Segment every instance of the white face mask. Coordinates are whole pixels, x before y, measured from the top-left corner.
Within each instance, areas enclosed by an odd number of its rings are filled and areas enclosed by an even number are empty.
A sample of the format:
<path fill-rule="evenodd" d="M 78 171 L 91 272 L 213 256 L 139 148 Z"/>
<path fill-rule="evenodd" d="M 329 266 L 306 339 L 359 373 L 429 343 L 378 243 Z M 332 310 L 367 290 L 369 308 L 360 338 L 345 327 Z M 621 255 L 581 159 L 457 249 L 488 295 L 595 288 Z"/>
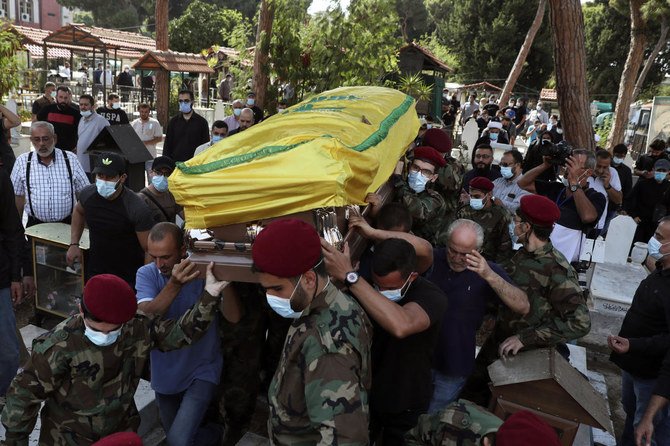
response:
<path fill-rule="evenodd" d="M 411 189 L 416 193 L 420 193 L 424 191 L 427 183 L 428 183 L 429 179 L 422 174 L 421 172 L 417 172 L 411 171 L 408 176 L 408 184 Z"/>
<path fill-rule="evenodd" d="M 92 113 L 89 109 L 89 111 L 80 111 L 81 116 L 85 118 L 89 117 L 89 115 L 90 117 Z"/>
<path fill-rule="evenodd" d="M 115 102 L 112 104 L 112 108 L 116 110 L 120 109 L 121 107 L 121 106 L 120 102 Z"/>
<path fill-rule="evenodd" d="M 120 336 L 121 330 L 121 326 L 119 329 L 105 333 L 98 331 L 94 330 L 87 325 L 84 320 L 85 328 L 84 335 L 94 344 L 101 347 L 108 346 L 116 342 Z"/>
<path fill-rule="evenodd" d="M 285 318 L 297 319 L 301 316 L 304 310 L 297 312 L 291 308 L 291 300 L 295 293 L 303 275 L 301 274 L 295 287 L 289 298 L 287 299 L 276 296 L 266 292 L 266 299 L 271 308 L 279 315 Z M 327 287 L 330 282 L 330 277 L 327 281 L 322 291 Z"/>
<path fill-rule="evenodd" d="M 503 178 L 508 179 L 512 178 L 514 174 L 512 168 L 513 167 L 507 166 L 499 168 L 501 169 L 501 176 L 502 174 Z"/>

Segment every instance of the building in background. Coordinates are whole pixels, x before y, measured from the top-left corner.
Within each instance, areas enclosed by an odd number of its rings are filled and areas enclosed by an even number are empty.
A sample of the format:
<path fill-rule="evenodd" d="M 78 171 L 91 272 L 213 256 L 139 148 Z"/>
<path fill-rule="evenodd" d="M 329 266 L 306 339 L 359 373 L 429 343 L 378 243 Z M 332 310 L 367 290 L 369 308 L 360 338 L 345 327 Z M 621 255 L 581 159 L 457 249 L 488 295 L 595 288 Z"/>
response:
<path fill-rule="evenodd" d="M 59 4 L 57 0 L 0 0 L 0 20 L 5 19 L 17 25 L 38 28 L 51 31 L 56 30 L 67 24 L 72 23 L 74 18 L 74 11 Z"/>

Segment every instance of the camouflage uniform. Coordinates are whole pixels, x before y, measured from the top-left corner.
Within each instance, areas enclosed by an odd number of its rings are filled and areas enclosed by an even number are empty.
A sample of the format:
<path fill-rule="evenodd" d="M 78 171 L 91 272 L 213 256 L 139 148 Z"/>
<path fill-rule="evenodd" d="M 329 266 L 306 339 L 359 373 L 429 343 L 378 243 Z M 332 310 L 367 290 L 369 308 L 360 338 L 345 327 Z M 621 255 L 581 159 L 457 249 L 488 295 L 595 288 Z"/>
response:
<path fill-rule="evenodd" d="M 367 445 L 369 416 L 368 393 L 371 385 L 370 364 L 370 348 L 372 328 L 369 320 L 360 306 L 353 298 L 338 291 L 334 285 L 330 284 L 318 295 L 300 317 L 293 322 L 288 332 L 280 362 L 269 389 L 270 416 L 268 425 L 271 442 L 278 445 Z"/>
<path fill-rule="evenodd" d="M 446 166 L 439 168 L 438 173 L 435 190 L 439 192 L 444 199 L 446 207 L 445 212 L 446 220 L 452 220 L 459 206 L 460 193 L 465 170 L 462 164 L 453 158 L 447 156 L 446 160 L 447 162 Z"/>
<path fill-rule="evenodd" d="M 482 438 L 488 434 L 497 432 L 503 421 L 499 418 L 485 409 L 468 401 L 461 399 L 452 403 L 444 409 L 432 415 L 426 414 L 420 417 L 417 426 L 405 435 L 405 446 L 480 446 Z"/>
<path fill-rule="evenodd" d="M 431 189 L 426 189 L 418 194 L 410 189 L 406 181 L 398 176 L 394 181 L 394 185 L 396 193 L 396 199 L 404 204 L 408 209 L 413 219 L 412 232 L 416 235 L 427 240 L 435 245 L 435 237 L 442 227 L 444 222 L 446 207 L 444 198 L 437 192 Z"/>
<path fill-rule="evenodd" d="M 511 220 L 509 212 L 503 207 L 494 205 L 480 210 L 474 210 L 469 204 L 461 207 L 455 215 L 455 219 L 467 219 L 477 222 L 483 229 L 485 235 L 481 253 L 486 259 L 497 263 L 504 266 L 509 262 L 513 255 L 512 244 L 511 238 L 509 232 L 509 224 Z M 437 245 L 442 246 L 446 246 L 447 242 L 447 234 L 448 224 L 446 224 L 436 238 Z"/>
<path fill-rule="evenodd" d="M 28 438 L 34 427 L 41 403 L 45 401 L 41 414 L 40 445 L 88 445 L 112 433 L 128 430 L 137 430 L 140 421 L 134 398 L 140 377 L 149 357 L 150 351 L 155 348 L 166 351 L 190 345 L 205 334 L 211 321 L 217 313 L 219 299 L 204 292 L 198 304 L 177 321 L 152 318 L 140 313 L 123 325 L 119 338 L 114 344 L 104 347 L 95 346 L 84 335 L 85 326 L 81 315 L 74 316 L 62 322 L 51 331 L 35 340 L 30 361 L 14 380 L 7 394 L 6 406 L 2 414 L 2 422 L 6 429 L 6 446 L 28 446 Z"/>
<path fill-rule="evenodd" d="M 484 344 L 477 358 L 475 373 L 467 384 L 462 396 L 483 405 L 488 405 L 488 386 L 489 378 L 486 367 L 497 359 L 499 343 L 516 334 L 524 345 L 524 350 L 559 345 L 586 335 L 589 331 L 591 325 L 589 311 L 575 271 L 562 254 L 555 249 L 550 241 L 533 252 L 528 252 L 525 248 L 521 249 L 514 255 L 508 268 L 508 273 L 516 285 L 527 293 L 530 305 L 529 313 L 522 318 L 506 307 L 501 308 L 497 323 L 494 331 Z"/>

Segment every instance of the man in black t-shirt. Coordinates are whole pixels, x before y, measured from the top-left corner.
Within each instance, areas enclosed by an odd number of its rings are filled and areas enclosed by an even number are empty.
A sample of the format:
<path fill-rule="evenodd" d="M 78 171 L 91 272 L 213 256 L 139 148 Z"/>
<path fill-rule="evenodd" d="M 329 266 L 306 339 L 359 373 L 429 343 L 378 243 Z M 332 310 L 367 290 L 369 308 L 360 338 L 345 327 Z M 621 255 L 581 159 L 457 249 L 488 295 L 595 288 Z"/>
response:
<path fill-rule="evenodd" d="M 71 91 L 67 86 L 61 85 L 57 88 L 56 101 L 55 103 L 42 108 L 37 115 L 37 120 L 51 123 L 54 127 L 58 142 L 59 148 L 70 151 L 74 151 L 76 147 L 78 138 L 78 127 L 81 116 L 80 111 L 71 104 Z"/>
<path fill-rule="evenodd" d="M 103 153 L 98 158 L 93 172 L 96 176 L 96 184 L 85 187 L 81 192 L 72 216 L 71 239 L 66 257 L 68 265 L 72 265 L 77 260 L 81 260 L 82 253 L 79 246 L 85 223 L 89 229 L 90 246 L 85 259 L 85 281 L 94 275 L 106 273 L 117 275 L 134 287 L 137 269 L 144 264 L 148 234 L 154 222 L 152 212 L 143 200 L 123 184 L 127 178 L 125 161 L 116 153 Z"/>
<path fill-rule="evenodd" d="M 406 240 L 391 238 L 376 245 L 372 265 L 372 285 L 353 270 L 347 246 L 342 254 L 324 241 L 324 256 L 329 275 L 345 283 L 374 323 L 372 351 L 372 390 L 370 394 L 370 439 L 382 438 L 384 446 L 404 445 L 403 435 L 416 425 L 419 415 L 427 411 L 432 394 L 431 367 L 441 321 L 447 308 L 447 297 L 436 285 L 419 276 L 417 269 L 417 258 L 413 246 Z"/>
<path fill-rule="evenodd" d="M 129 124 L 129 119 L 125 111 L 121 107 L 119 96 L 115 92 L 108 95 L 107 103 L 107 107 L 99 107 L 96 111 L 97 113 L 109 121 L 110 125 Z"/>
<path fill-rule="evenodd" d="M 548 197 L 558 205 L 561 214 L 551 234 L 551 241 L 556 249 L 564 255 L 569 262 L 574 262 L 579 259 L 583 235 L 588 234 L 596 225 L 605 209 L 607 201 L 604 195 L 589 187 L 588 179 L 594 172 L 596 161 L 594 152 L 583 149 L 576 149 L 568 159 L 565 168 L 564 178 L 567 184 L 559 182 L 548 182 L 537 179 L 541 174 L 553 166 L 546 156 L 540 165 L 526 172 L 518 181 L 518 186 L 527 191 Z"/>
<path fill-rule="evenodd" d="M 661 139 L 655 139 L 649 146 L 649 152 L 639 157 L 634 167 L 633 173 L 641 178 L 652 179 L 654 176 L 654 166 L 657 161 L 661 159 L 669 159 L 666 151 L 666 143 Z"/>

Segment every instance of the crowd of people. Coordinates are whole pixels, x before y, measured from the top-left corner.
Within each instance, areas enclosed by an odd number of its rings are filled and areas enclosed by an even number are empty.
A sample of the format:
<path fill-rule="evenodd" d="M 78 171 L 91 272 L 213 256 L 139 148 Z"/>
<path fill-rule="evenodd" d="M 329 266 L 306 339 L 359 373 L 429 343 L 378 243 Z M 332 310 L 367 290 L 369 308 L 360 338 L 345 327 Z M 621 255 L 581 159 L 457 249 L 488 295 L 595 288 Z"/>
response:
<path fill-rule="evenodd" d="M 670 265 L 670 218 L 666 217 L 669 162 L 664 141 L 654 141 L 632 171 L 625 165 L 626 145 L 606 150 L 571 149 L 564 158 L 548 155 L 544 147 L 563 138 L 559 119 L 538 107 L 531 118 L 522 100 L 502 109 L 491 97 L 480 107 L 471 96 L 454 117 L 464 123 L 479 111 L 488 116 L 467 169 L 451 156 L 451 132 L 423 125 L 404 159 L 406 168 L 391 175 L 394 199 L 386 203 L 375 193 L 364 198 L 371 210 L 366 218 L 351 212 L 348 226 L 370 242 L 359 259 L 352 258 L 347 245 L 340 251 L 320 237 L 312 225 L 288 217 L 269 223 L 255 239 L 250 250 L 258 283 L 217 281 L 211 264 L 204 279 L 187 256 L 182 210 L 170 192 L 169 178 L 177 165 L 264 119 L 253 94 L 233 102 L 233 114 L 211 125 L 193 110 L 193 92 L 179 92 L 179 113 L 168 122 L 162 156 L 155 153 L 164 132 L 145 103 L 131 123 L 112 93 L 105 107 L 95 108 L 95 97 L 81 94 L 76 108 L 67 87 L 47 84 L 33 111 L 30 140 L 35 149 L 0 167 L 0 275 L 0 394 L 4 407 L 1 417 L 8 445 L 25 445 L 40 412 L 42 444 L 92 444 L 118 432 L 136 432 L 140 421 L 132 398 L 141 377 L 150 377 L 168 445 L 235 444 L 249 427 L 260 392 L 267 389 L 268 433 L 273 444 L 384 444 L 559 445 L 556 432 L 533 413 L 523 411 L 503 421 L 486 410 L 491 397 L 487 367 L 498 359 L 549 346 L 568 359 L 569 345 L 589 333 L 592 321 L 576 270 L 584 239 L 606 234 L 609 220 L 626 212 L 639 223 L 635 239 L 648 242 L 650 276 L 640 284 L 620 332 L 608 338 L 613 362 L 623 369 L 623 404 L 627 418 L 621 445 L 642 444 L 670 444 L 668 401 L 670 394 L 670 304 L 664 297 Z M 31 254 L 21 218 L 25 212 L 28 226 L 46 222 L 63 222 L 72 225 L 66 263 L 73 266 L 85 256 L 85 283 L 78 313 L 35 341 L 29 361 L 19 364 L 20 345 L 12 305 L 36 293 Z M 118 153 L 100 153 L 89 162 L 87 147 L 108 125 L 131 125 L 154 159 L 146 164 L 148 186 L 137 193 L 127 187 L 127 163 Z M 533 139 L 525 155 L 512 148 L 495 164 L 492 143 L 522 138 Z M 14 117 L 1 108 L 4 130 L 12 126 Z M 80 249 L 84 228 L 88 228 L 90 249 Z M 478 335 L 487 334 L 475 358 Z"/>

